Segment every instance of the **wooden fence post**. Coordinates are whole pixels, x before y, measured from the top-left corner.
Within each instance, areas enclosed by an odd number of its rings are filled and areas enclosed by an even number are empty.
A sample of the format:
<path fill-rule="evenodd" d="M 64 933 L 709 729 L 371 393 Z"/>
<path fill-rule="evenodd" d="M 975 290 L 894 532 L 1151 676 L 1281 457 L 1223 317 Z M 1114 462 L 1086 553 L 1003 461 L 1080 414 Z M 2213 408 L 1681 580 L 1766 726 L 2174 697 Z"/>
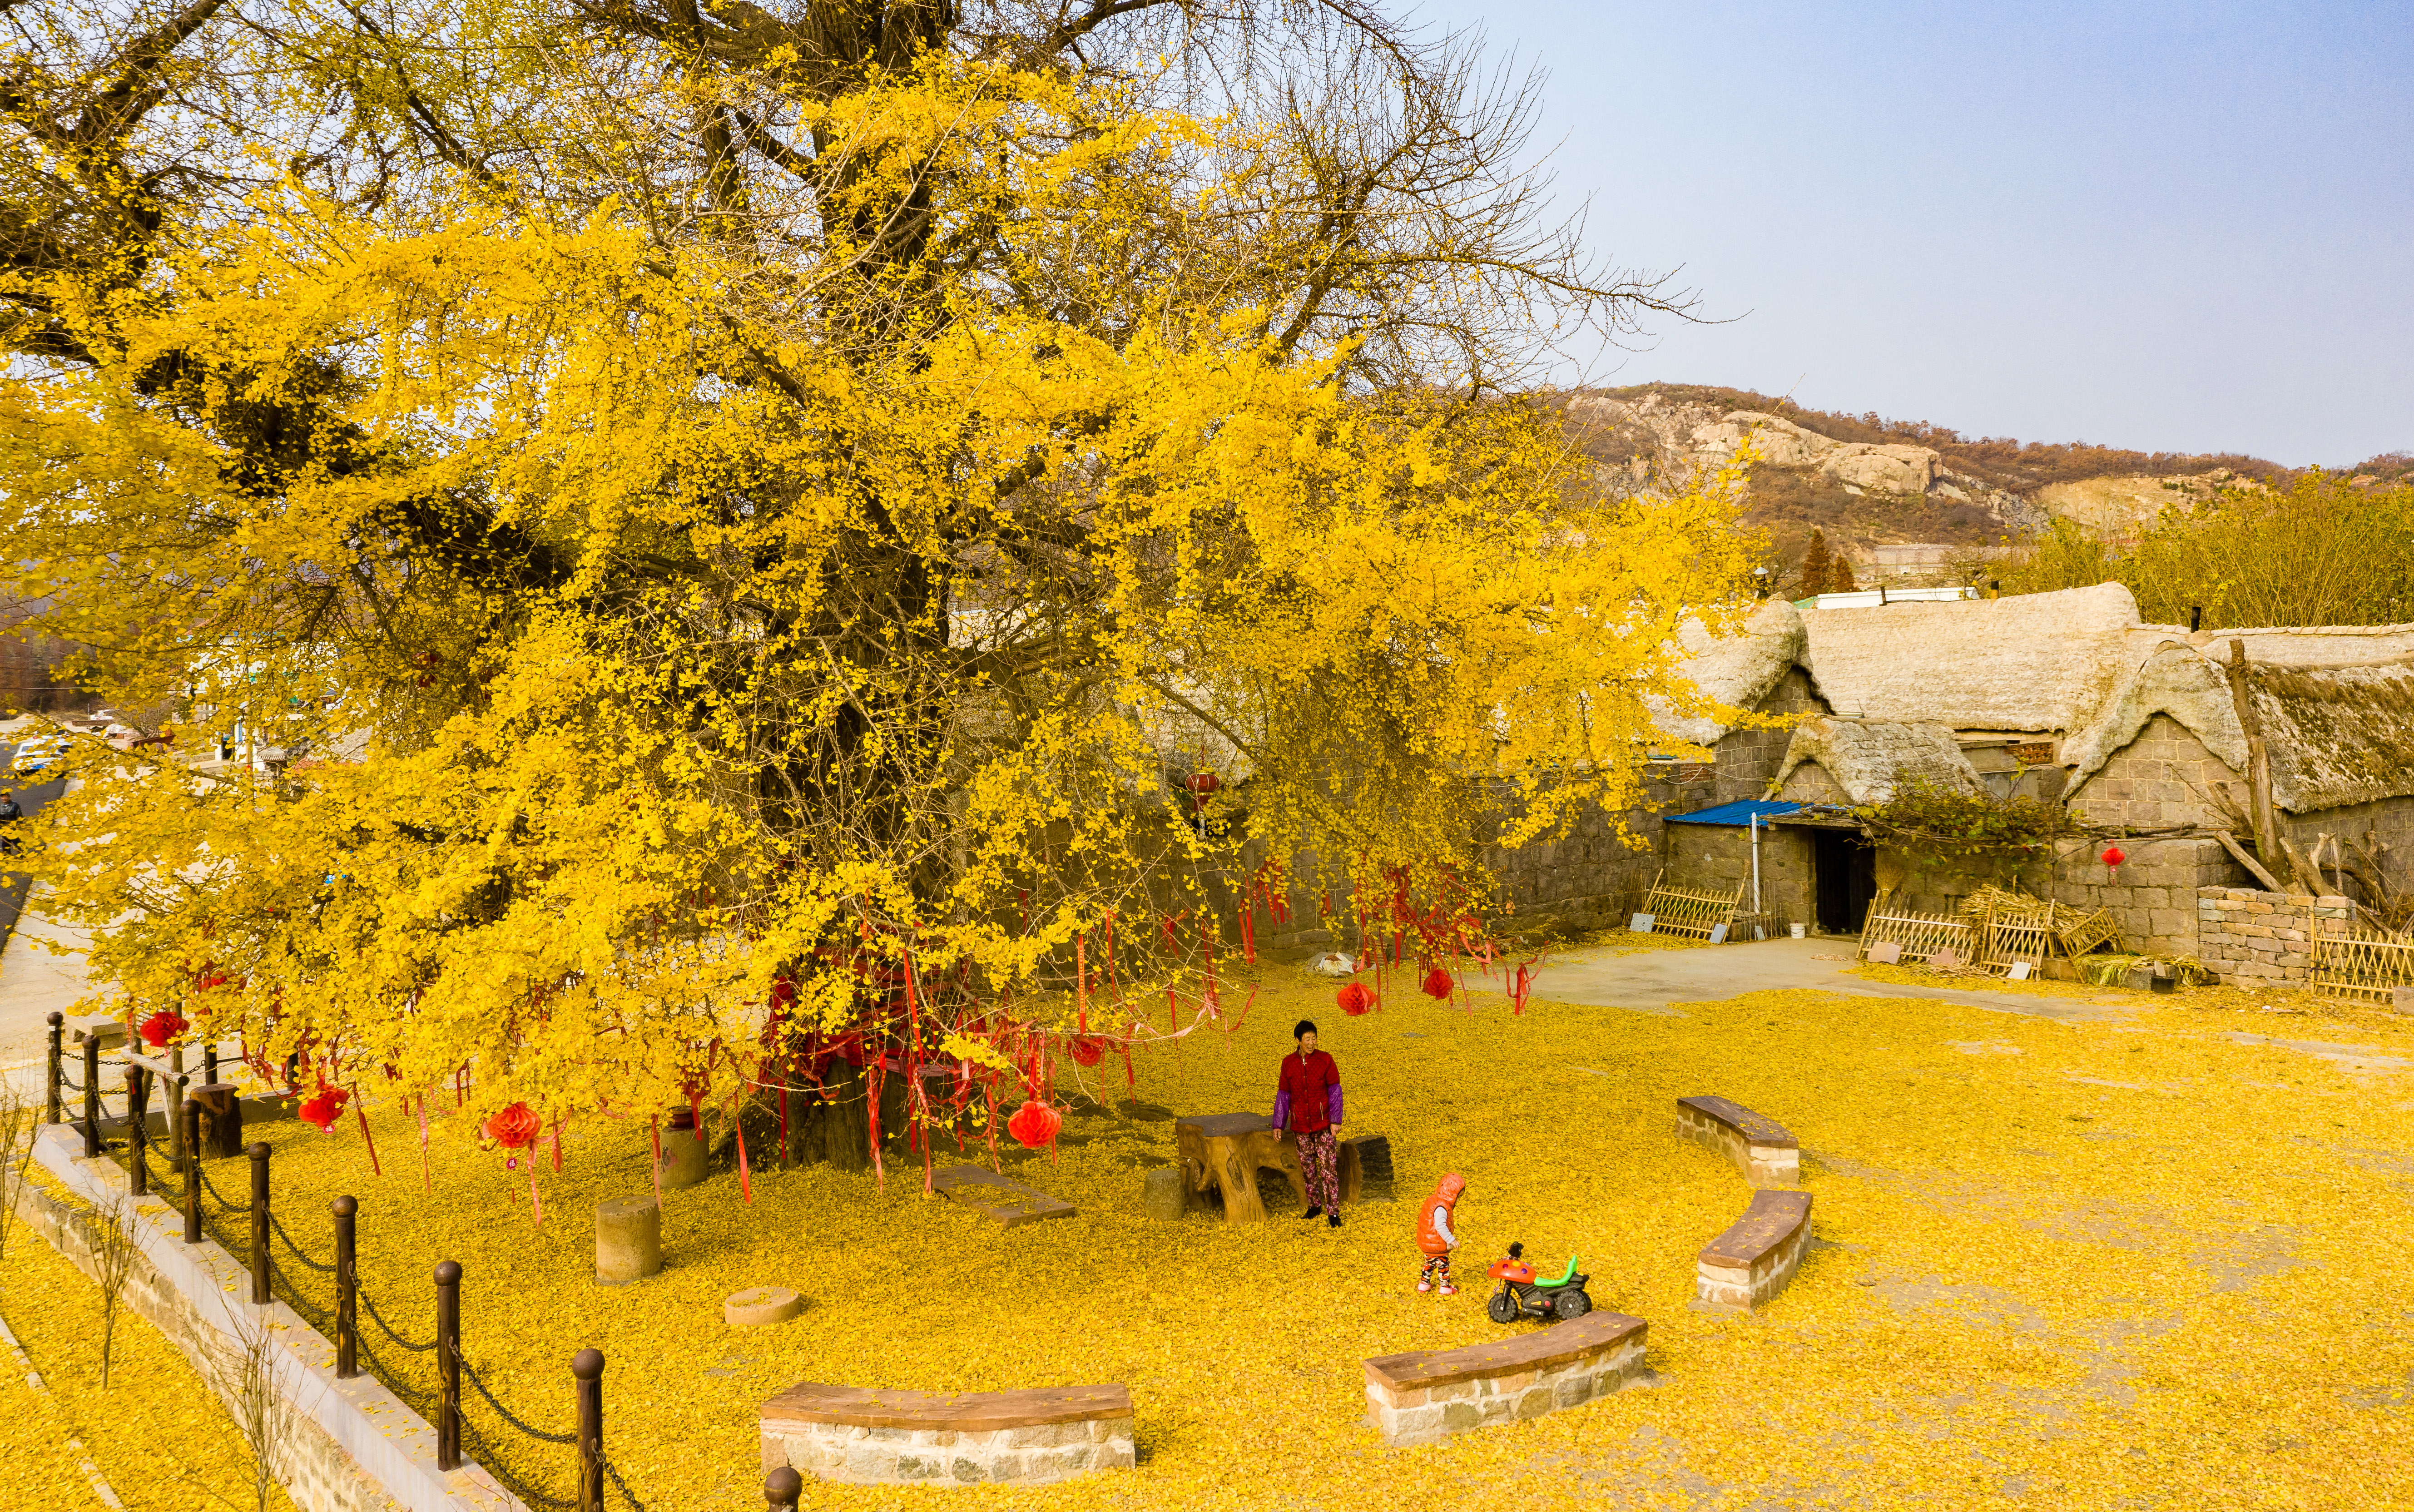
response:
<path fill-rule="evenodd" d="M 269 1239 L 270 1209 L 270 1146 L 263 1142 L 255 1142 L 248 1148 L 251 1167 L 250 1237 L 251 1299 L 254 1304 L 264 1305 L 272 1301 Z"/>
<path fill-rule="evenodd" d="M 440 1263 L 433 1272 L 437 1289 L 437 1348 L 440 1393 L 437 1424 L 437 1464 L 440 1472 L 457 1469 L 461 1463 L 460 1367 L 459 1336 L 459 1285 L 462 1270 L 458 1263 L 450 1260 Z"/>
<path fill-rule="evenodd" d="M 201 1222 L 201 1156 L 199 1138 L 201 1109 L 200 1101 L 188 1098 L 182 1103 L 181 1114 L 184 1149 L 183 1176 L 185 1184 L 184 1226 L 183 1241 L 187 1244 L 201 1243 L 203 1237 Z"/>
<path fill-rule="evenodd" d="M 126 1071 L 127 1113 L 129 1193 L 139 1199 L 149 1194 L 147 1150 L 147 1112 L 143 1068 L 129 1060 Z"/>
<path fill-rule="evenodd" d="M 48 1013 L 46 1122 L 51 1125 L 61 1123 L 63 1116 L 62 1088 L 63 1068 L 63 1014 L 57 1010 Z"/>
<path fill-rule="evenodd" d="M 333 1200 L 336 1295 L 335 1322 L 335 1377 L 350 1380 L 360 1375 L 357 1361 L 357 1309 L 358 1288 L 355 1242 L 356 1199 L 347 1193 Z"/>
<path fill-rule="evenodd" d="M 97 1158 L 103 1152 L 99 1126 L 100 1114 L 99 1066 L 100 1045 L 97 1032 L 86 1031 L 83 1038 L 83 1056 L 84 1158 Z"/>
<path fill-rule="evenodd" d="M 186 1100 L 190 1078 L 180 1071 L 171 1083 L 162 1084 L 169 1093 L 163 1100 L 163 1110 L 169 1136 L 169 1159 L 172 1169 L 182 1170 L 184 1158 L 185 1137 L 181 1111 Z"/>
<path fill-rule="evenodd" d="M 604 1479 L 602 1464 L 603 1404 L 601 1379 L 605 1361 L 601 1352 L 591 1347 L 581 1350 L 574 1358 L 571 1369 L 576 1381 L 576 1428 L 578 1465 L 577 1512 L 604 1512 Z"/>

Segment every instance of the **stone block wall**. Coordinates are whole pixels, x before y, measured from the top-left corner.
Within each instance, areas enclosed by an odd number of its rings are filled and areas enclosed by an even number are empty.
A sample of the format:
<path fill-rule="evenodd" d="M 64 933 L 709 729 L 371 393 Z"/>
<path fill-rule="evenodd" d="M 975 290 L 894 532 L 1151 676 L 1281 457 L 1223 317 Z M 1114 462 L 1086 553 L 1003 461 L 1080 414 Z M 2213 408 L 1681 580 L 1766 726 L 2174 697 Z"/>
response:
<path fill-rule="evenodd" d="M 1766 1119 L 1738 1107 L 1726 1116 L 1719 1115 L 1726 1110 L 1695 1105 L 1704 1100 L 1678 1099 L 1675 1125 L 1678 1137 L 1717 1151 L 1730 1160 L 1755 1189 L 1799 1187 L 1799 1148 L 1795 1137 Z"/>
<path fill-rule="evenodd" d="M 2115 755 L 2071 795 L 2069 807 L 2085 818 L 2109 826 L 2149 827 L 2220 821 L 2198 792 L 2213 792 L 2215 784 L 2238 781 L 2241 775 L 2209 750 L 2196 734 L 2166 713 L 2152 715 L 2135 739 Z"/>
<path fill-rule="evenodd" d="M 2123 931 L 2124 946 L 2130 952 L 2168 956 L 2199 955 L 2197 903 L 2202 889 L 2225 890 L 2247 879 L 2244 872 L 2215 839 L 2194 837 L 2173 840 L 2134 839 L 2121 844 L 2128 858 L 2118 869 L 2108 869 L 2097 859 L 2101 847 L 2090 845 L 2050 862 L 2036 862 L 1997 878 L 1999 883 L 2084 910 L 2108 909 Z M 1954 916 L 1966 897 L 1989 877 L 1974 873 L 1911 868 L 1896 900 L 1913 911 Z"/>
<path fill-rule="evenodd" d="M 2206 887 L 2197 896 L 2198 960 L 2228 984 L 2244 987 L 2301 986 L 2309 981 L 2311 932 L 2345 933 L 2352 910 L 2346 897 L 2276 893 L 2250 889 Z"/>
<path fill-rule="evenodd" d="M 1667 885 L 1728 895 L 1742 888 L 1740 907 L 1752 908 L 1751 833 L 1744 826 L 1669 825 L 1665 843 Z M 1811 849 L 1808 832 L 1798 828 L 1765 825 L 1759 831 L 1762 911 L 1773 914 L 1779 925 L 1813 919 Z"/>

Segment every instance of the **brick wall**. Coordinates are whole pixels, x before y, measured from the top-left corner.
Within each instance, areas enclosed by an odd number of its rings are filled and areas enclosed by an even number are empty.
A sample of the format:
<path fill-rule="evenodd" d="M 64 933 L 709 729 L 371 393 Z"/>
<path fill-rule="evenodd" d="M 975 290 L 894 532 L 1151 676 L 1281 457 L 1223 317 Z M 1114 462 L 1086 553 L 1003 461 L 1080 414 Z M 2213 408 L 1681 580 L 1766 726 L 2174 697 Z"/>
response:
<path fill-rule="evenodd" d="M 2198 891 L 2196 903 L 2198 946 L 2196 957 L 2226 983 L 2243 987 L 2303 985 L 2309 979 L 2310 930 L 2343 934 L 2351 909 L 2346 897 L 2276 893 L 2243 888 L 2206 887 Z"/>

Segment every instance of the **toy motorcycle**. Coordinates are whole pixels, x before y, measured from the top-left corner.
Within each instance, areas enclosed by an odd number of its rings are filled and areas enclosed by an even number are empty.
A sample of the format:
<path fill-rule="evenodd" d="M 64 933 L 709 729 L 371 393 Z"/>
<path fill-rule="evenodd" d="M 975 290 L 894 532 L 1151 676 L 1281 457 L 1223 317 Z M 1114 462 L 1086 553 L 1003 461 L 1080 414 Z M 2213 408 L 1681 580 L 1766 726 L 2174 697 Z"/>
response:
<path fill-rule="evenodd" d="M 1522 1260 L 1522 1244 L 1512 1243 L 1507 1259 L 1494 1263 L 1486 1273 L 1502 1283 L 1487 1303 L 1487 1315 L 1496 1323 L 1504 1325 L 1525 1319 L 1567 1321 L 1579 1318 L 1592 1310 L 1593 1304 L 1585 1287 L 1589 1276 L 1576 1273 L 1577 1256 L 1572 1255 L 1561 1277 L 1539 1280 L 1535 1268 Z"/>

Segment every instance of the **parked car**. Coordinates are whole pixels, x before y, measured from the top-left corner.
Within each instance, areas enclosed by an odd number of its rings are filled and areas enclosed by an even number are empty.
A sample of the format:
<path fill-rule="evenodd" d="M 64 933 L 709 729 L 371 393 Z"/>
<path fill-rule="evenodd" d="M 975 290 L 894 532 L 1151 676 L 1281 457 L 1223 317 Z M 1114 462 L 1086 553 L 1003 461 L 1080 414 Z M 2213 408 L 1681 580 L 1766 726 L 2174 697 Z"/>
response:
<path fill-rule="evenodd" d="M 62 761 L 71 746 L 67 737 L 38 737 L 20 744 L 11 765 L 12 773 L 19 776 L 32 775 Z"/>

